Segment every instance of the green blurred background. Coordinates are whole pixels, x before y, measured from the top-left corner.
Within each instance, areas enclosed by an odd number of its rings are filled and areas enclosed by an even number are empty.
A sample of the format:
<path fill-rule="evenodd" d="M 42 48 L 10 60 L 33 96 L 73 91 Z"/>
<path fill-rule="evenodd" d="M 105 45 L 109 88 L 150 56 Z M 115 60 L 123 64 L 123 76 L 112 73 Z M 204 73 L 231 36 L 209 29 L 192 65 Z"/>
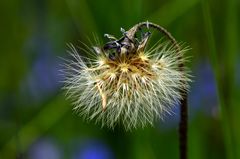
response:
<path fill-rule="evenodd" d="M 178 159 L 178 131 L 179 109 L 174 110 L 176 115 L 166 117 L 164 121 L 156 122 L 155 127 L 149 127 L 125 133 L 120 126 L 113 131 L 93 124 L 85 122 L 73 112 L 70 102 L 65 100 L 64 93 L 61 89 L 60 77 L 58 72 L 61 61 L 59 57 L 67 57 L 67 43 L 81 46 L 80 41 L 86 42 L 93 37 L 93 33 L 99 36 L 104 41 L 103 34 L 108 33 L 120 36 L 120 27 L 127 29 L 137 23 L 143 21 L 150 21 L 161 25 L 168 29 L 178 41 L 184 42 L 192 48 L 186 55 L 191 56 L 191 60 L 188 64 L 194 77 L 189 96 L 189 148 L 188 153 L 190 159 L 240 159 L 240 51 L 239 43 L 240 9 L 240 0 L 211 1 L 205 0 L 122 0 L 116 1 L 106 0 L 0 0 L 0 15 L 1 19 L 0 34 L 0 159 L 135 159 Z"/>

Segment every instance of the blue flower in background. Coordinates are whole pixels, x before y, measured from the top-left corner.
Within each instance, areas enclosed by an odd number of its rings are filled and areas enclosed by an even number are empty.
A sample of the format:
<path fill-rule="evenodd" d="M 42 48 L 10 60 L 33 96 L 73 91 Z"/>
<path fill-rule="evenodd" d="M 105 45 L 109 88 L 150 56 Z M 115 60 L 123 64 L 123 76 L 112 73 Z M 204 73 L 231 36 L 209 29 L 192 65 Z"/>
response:
<path fill-rule="evenodd" d="M 202 111 L 209 115 L 214 116 L 216 116 L 218 112 L 217 92 L 216 83 L 213 71 L 209 62 L 203 61 L 202 63 L 198 64 L 196 68 L 193 72 L 195 73 L 194 76 L 194 81 L 191 88 L 192 88 L 189 94 L 189 99 L 190 113 L 188 113 L 192 116 L 194 115 L 196 111 Z"/>
<path fill-rule="evenodd" d="M 87 140 L 82 143 L 74 156 L 73 159 L 114 159 L 113 154 L 107 145 L 99 141 L 95 140 Z"/>
<path fill-rule="evenodd" d="M 28 158 L 31 159 L 61 159 L 61 152 L 57 146 L 54 142 L 48 139 L 42 139 L 33 144 L 30 148 L 28 152 Z"/>
<path fill-rule="evenodd" d="M 174 106 L 171 112 L 171 114 L 165 114 L 164 119 L 163 117 L 163 121 L 160 122 L 159 127 L 161 130 L 175 128 L 177 127 L 180 119 L 180 104 L 178 104 Z"/>
<path fill-rule="evenodd" d="M 205 113 L 207 115 L 216 116 L 218 112 L 217 93 L 216 86 L 216 82 L 214 78 L 214 74 L 210 64 L 208 62 L 202 61 L 203 62 L 199 63 L 193 71 L 194 74 L 193 81 L 191 84 L 191 89 L 188 95 L 189 117 L 190 119 L 194 117 L 197 112 L 201 111 Z M 167 114 L 164 120 L 164 121 L 160 123 L 160 128 L 166 129 L 173 128 L 177 127 L 180 117 L 180 105 L 176 105 L 173 110 L 171 115 Z"/>
<path fill-rule="evenodd" d="M 59 75 L 60 65 L 60 58 L 58 58 L 54 53 L 54 49 L 53 51 L 52 46 L 47 37 L 45 32 L 40 27 L 39 29 L 41 30 L 36 30 L 36 32 L 33 36 L 28 39 L 30 40 L 26 42 L 26 48 L 25 55 L 27 59 L 31 62 L 30 66 L 29 71 L 26 76 L 23 80 L 21 88 L 21 95 L 22 93 L 29 102 L 29 99 L 33 99 L 33 101 L 40 101 L 57 91 L 60 86 L 61 76 Z"/>
<path fill-rule="evenodd" d="M 32 66 L 29 73 L 26 78 L 23 82 L 23 87 L 24 93 L 25 95 L 27 91 L 27 95 L 30 96 L 30 99 L 38 100 L 42 100 L 45 97 L 57 91 L 60 86 L 61 77 L 59 74 L 59 67 L 60 59 L 51 55 L 45 54 L 38 56 L 32 65 Z M 29 100 L 29 97 L 25 97 L 28 98 Z"/>

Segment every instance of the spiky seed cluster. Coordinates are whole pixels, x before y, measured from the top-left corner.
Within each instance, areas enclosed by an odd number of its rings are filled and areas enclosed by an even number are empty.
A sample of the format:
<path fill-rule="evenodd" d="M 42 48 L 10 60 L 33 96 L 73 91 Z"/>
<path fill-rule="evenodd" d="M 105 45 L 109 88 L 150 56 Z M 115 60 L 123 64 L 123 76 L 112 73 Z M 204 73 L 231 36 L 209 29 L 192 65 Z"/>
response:
<path fill-rule="evenodd" d="M 184 50 L 178 52 L 168 43 L 163 43 L 159 42 L 150 49 L 137 51 L 136 53 L 131 55 L 123 54 L 119 55 L 115 60 L 113 60 L 103 54 L 97 55 L 96 59 L 87 59 L 80 56 L 75 48 L 71 45 L 72 51 L 72 55 L 75 60 L 67 62 L 65 72 L 66 77 L 65 84 L 65 89 L 67 90 L 67 94 L 73 101 L 75 109 L 87 120 L 94 120 L 97 122 L 112 128 L 118 123 L 120 123 L 128 130 L 139 126 L 143 127 L 148 123 L 153 124 L 154 120 L 158 118 L 162 118 L 165 113 L 170 113 L 173 106 L 177 104 L 182 97 L 182 92 L 187 92 L 189 79 L 187 72 L 180 70 L 179 65 L 185 61 L 181 58 Z"/>

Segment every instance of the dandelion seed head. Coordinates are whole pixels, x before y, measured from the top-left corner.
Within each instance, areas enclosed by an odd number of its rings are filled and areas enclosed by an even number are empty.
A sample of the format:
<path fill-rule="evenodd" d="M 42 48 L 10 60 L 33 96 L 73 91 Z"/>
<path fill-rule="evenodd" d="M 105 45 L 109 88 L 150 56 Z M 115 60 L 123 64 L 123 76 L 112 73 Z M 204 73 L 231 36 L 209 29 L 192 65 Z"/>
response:
<path fill-rule="evenodd" d="M 64 82 L 65 84 L 64 88 L 67 92 L 67 96 L 73 101 L 74 109 L 87 120 L 93 120 L 99 123 L 103 126 L 107 126 L 113 128 L 118 124 L 122 124 L 127 131 L 137 127 L 143 127 L 148 124 L 153 124 L 156 119 L 163 118 L 164 114 L 171 113 L 172 108 L 182 99 L 182 92 L 187 92 L 189 87 L 188 82 L 190 81 L 188 72 L 179 69 L 187 70 L 184 68 L 179 68 L 179 65 L 184 62 L 185 58 L 178 59 L 183 56 L 184 50 L 176 51 L 170 42 L 159 42 L 155 47 L 148 49 L 140 49 L 131 54 L 127 54 L 127 51 L 121 49 L 121 53 L 113 59 L 103 53 L 96 55 L 95 59 L 87 60 L 78 53 L 74 46 L 71 46 L 72 52 L 71 54 L 75 60 L 67 62 L 64 70 L 66 77 Z"/>

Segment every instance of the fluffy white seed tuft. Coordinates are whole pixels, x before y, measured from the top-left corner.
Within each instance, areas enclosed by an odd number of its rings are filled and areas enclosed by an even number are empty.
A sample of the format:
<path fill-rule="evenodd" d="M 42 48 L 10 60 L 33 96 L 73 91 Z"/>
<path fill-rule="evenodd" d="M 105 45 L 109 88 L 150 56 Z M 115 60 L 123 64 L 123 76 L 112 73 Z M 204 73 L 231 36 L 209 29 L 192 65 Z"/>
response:
<path fill-rule="evenodd" d="M 187 69 L 180 70 L 179 65 L 187 60 L 181 57 L 186 50 L 182 50 L 178 52 L 168 43 L 163 43 L 159 42 L 152 48 L 143 52 L 139 52 L 134 55 L 129 57 L 123 56 L 116 60 L 112 60 L 102 54 L 95 55 L 95 58 L 88 59 L 80 56 L 75 47 L 71 44 L 71 53 L 73 60 L 66 61 L 64 72 L 66 78 L 64 82 L 65 84 L 64 88 L 68 97 L 73 100 L 74 109 L 78 111 L 81 116 L 88 120 L 93 120 L 99 123 L 103 126 L 107 126 L 113 128 L 118 124 L 122 124 L 127 130 L 138 127 L 143 127 L 147 124 L 152 124 L 156 119 L 163 118 L 165 113 L 171 113 L 172 107 L 178 103 L 182 97 L 182 93 L 186 93 L 189 87 L 188 82 L 190 81 Z M 92 52 L 90 48 L 88 52 Z"/>

